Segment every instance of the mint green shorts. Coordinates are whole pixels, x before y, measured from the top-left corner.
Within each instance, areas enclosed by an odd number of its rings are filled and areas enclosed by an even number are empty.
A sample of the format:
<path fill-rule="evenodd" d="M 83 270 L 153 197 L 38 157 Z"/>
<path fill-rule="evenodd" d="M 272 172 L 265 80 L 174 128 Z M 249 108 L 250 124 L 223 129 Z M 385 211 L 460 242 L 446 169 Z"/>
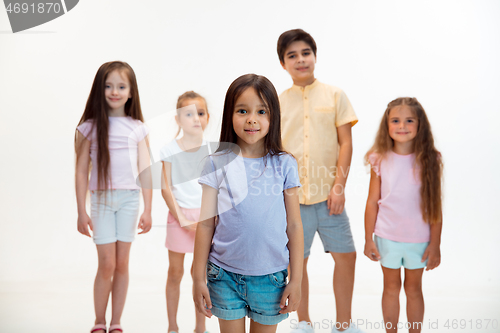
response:
<path fill-rule="evenodd" d="M 426 267 L 427 261 L 422 262 L 422 257 L 429 243 L 430 242 L 418 243 L 398 242 L 382 238 L 375 235 L 374 239 L 381 258 L 380 262 L 382 266 L 392 269 L 398 269 L 402 266 L 408 269 L 420 269 Z"/>

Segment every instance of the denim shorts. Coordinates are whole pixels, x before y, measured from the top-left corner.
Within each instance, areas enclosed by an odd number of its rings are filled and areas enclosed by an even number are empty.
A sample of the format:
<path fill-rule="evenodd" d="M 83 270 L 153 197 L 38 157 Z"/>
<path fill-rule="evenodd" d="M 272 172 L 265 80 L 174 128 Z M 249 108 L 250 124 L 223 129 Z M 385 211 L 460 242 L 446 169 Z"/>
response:
<path fill-rule="evenodd" d="M 95 191 L 91 191 L 91 218 L 93 226 L 93 241 L 98 245 L 113 243 L 117 241 L 128 242 L 132 242 L 135 237 L 140 200 L 140 190 L 116 189 L 118 190 Z"/>
<path fill-rule="evenodd" d="M 375 243 L 381 257 L 380 262 L 382 266 L 392 269 L 398 269 L 402 266 L 408 269 L 420 269 L 426 267 L 428 261 L 420 262 L 429 243 L 428 242 L 422 243 L 418 243 L 398 242 L 382 238 L 375 235 Z"/>
<path fill-rule="evenodd" d="M 220 319 L 227 320 L 236 320 L 247 316 L 256 322 L 265 325 L 275 325 L 288 317 L 288 314 L 280 314 L 280 301 L 287 283 L 287 279 L 288 273 L 286 269 L 272 274 L 257 276 L 251 276 L 234 273 L 227 271 L 208 260 L 207 267 L 207 283 L 212 304 L 211 312 Z"/>
<path fill-rule="evenodd" d="M 340 215 L 329 215 L 329 211 L 327 205 L 327 200 L 313 205 L 300 205 L 300 212 L 303 225 L 304 237 L 304 259 L 310 255 L 310 251 L 315 234 L 317 231 L 321 239 L 325 252 L 344 253 L 355 252 L 355 247 L 350 227 L 350 223 L 345 208 Z"/>

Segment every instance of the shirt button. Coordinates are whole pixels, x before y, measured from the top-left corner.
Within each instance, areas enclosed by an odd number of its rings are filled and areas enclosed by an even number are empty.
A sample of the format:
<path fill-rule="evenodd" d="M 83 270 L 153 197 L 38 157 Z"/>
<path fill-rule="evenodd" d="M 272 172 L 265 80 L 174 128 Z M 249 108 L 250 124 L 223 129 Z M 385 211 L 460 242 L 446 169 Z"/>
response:
<path fill-rule="evenodd" d="M 309 155 L 305 155 L 306 159 L 308 156 Z"/>
<path fill-rule="evenodd" d="M 303 98 L 307 100 L 308 99 L 307 96 Z"/>
<path fill-rule="evenodd" d="M 305 135 L 305 138 L 308 138 L 308 135 Z"/>
<path fill-rule="evenodd" d="M 305 115 L 305 118 L 308 119 L 308 115 Z"/>

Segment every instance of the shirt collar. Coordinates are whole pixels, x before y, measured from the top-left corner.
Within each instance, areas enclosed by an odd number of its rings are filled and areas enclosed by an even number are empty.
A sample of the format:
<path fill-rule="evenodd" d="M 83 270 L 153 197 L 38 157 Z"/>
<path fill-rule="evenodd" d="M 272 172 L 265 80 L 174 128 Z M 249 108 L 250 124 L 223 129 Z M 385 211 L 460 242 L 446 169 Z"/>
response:
<path fill-rule="evenodd" d="M 308 91 L 314 88 L 318 85 L 320 84 L 318 80 L 319 79 L 315 79 L 315 81 L 311 84 L 304 87 L 299 86 L 294 84 L 292 87 L 293 90 L 302 91 Z"/>

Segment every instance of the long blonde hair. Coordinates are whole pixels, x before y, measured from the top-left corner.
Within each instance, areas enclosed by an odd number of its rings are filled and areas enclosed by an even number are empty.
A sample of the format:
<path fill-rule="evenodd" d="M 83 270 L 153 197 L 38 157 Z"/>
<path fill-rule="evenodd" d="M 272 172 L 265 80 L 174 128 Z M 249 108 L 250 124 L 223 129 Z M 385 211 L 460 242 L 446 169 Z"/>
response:
<path fill-rule="evenodd" d="M 388 104 L 381 121 L 380 126 L 375 139 L 375 143 L 365 155 L 365 163 L 369 164 L 368 159 L 370 154 L 375 153 L 379 155 L 381 159 L 394 147 L 394 140 L 390 137 L 388 128 L 389 114 L 392 108 L 404 105 L 408 106 L 418 120 L 418 131 L 413 141 L 416 160 L 416 164 L 420 167 L 421 191 L 421 208 L 423 219 L 430 224 L 440 223 L 442 219 L 442 179 L 443 165 L 440 152 L 435 147 L 430 125 L 424 109 L 416 98 L 403 97 L 395 99 Z"/>

